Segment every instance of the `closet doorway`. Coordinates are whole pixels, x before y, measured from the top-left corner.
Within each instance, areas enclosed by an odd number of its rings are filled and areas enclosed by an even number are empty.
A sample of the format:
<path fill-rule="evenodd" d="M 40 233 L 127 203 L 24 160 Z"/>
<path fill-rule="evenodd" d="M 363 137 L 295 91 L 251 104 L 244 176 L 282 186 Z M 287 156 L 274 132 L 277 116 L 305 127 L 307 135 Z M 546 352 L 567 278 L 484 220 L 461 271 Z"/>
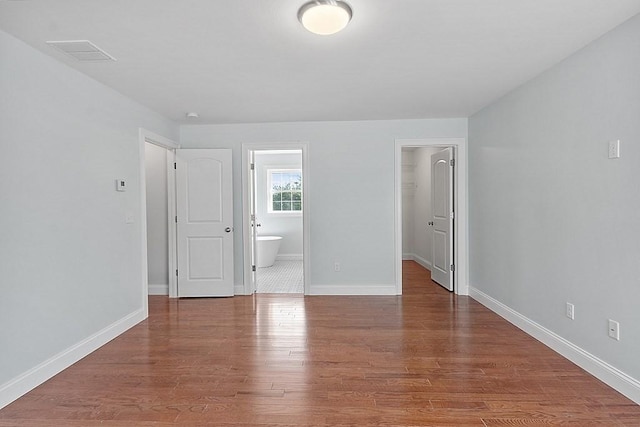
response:
<path fill-rule="evenodd" d="M 172 140 L 144 129 L 140 129 L 139 133 L 141 214 L 141 228 L 143 263 L 142 270 L 144 302 L 147 295 L 168 295 L 173 298 L 177 296 L 175 237 L 175 177 L 174 173 L 175 152 L 180 146 Z"/>
<path fill-rule="evenodd" d="M 446 272 L 450 278 L 450 282 L 443 285 L 457 294 L 468 295 L 469 289 L 468 278 L 467 189 L 467 158 L 466 138 L 427 138 L 425 139 L 396 139 L 395 144 L 395 227 L 396 277 L 397 294 L 402 295 L 402 259 L 412 259 L 432 270 L 434 262 L 443 265 L 443 269 L 450 268 Z M 420 150 L 427 148 L 440 152 L 446 148 L 450 148 L 452 152 L 451 164 L 452 168 L 453 193 L 449 211 L 450 215 L 452 235 L 450 259 L 437 260 L 433 248 L 434 227 L 437 219 L 433 215 L 433 206 L 429 207 L 432 212 L 425 215 L 418 215 L 415 209 L 418 203 L 413 199 L 416 194 L 416 164 L 422 155 L 431 162 L 432 150 Z M 418 176 L 419 180 L 425 189 L 431 186 Z M 417 234 L 416 229 L 424 232 L 423 239 Z M 410 224 L 416 225 L 412 231 Z M 424 245 L 421 251 L 419 245 Z M 428 247 L 432 248 L 430 253 Z"/>
<path fill-rule="evenodd" d="M 453 203 L 454 194 L 452 177 L 454 168 L 453 147 L 431 146 L 427 147 L 402 147 L 402 260 L 414 260 L 431 272 L 431 279 L 452 292 L 454 285 L 453 269 L 454 233 L 455 213 Z"/>

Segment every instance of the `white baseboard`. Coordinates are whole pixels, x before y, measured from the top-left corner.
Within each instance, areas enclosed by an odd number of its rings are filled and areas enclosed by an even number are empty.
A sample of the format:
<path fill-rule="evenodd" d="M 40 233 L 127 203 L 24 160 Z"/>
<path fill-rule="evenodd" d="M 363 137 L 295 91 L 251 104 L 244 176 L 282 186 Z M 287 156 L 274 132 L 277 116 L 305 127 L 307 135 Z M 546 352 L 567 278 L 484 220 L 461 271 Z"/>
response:
<path fill-rule="evenodd" d="M 472 298 L 552 349 L 635 402 L 640 404 L 640 381 L 630 376 L 553 332 L 475 288 L 470 286 L 469 294 Z"/>
<path fill-rule="evenodd" d="M 403 260 L 411 260 L 416 262 L 425 268 L 431 271 L 432 267 L 432 263 L 424 258 L 416 254 L 412 253 L 406 253 L 408 254 L 403 254 Z"/>
<path fill-rule="evenodd" d="M 235 283 L 237 284 L 234 284 L 234 295 L 239 296 L 247 295 L 251 295 L 251 293 L 247 294 L 245 291 L 245 289 L 244 284 L 240 283 L 240 284 Z"/>
<path fill-rule="evenodd" d="M 142 308 L 132 313 L 108 326 L 87 338 L 70 347 L 22 374 L 0 386 L 0 409 L 17 399 L 52 377 L 75 363 L 145 319 L 146 315 Z"/>
<path fill-rule="evenodd" d="M 368 295 L 372 296 L 377 295 L 397 295 L 397 288 L 395 284 L 373 284 L 369 285 L 365 284 L 349 284 L 345 285 L 337 284 L 329 284 L 327 285 L 311 285 L 310 289 L 307 295 L 312 295 L 316 296 L 321 295 Z"/>
<path fill-rule="evenodd" d="M 415 261 L 422 266 L 430 271 L 431 271 L 432 267 L 432 263 L 424 258 L 414 254 L 414 261 Z"/>
<path fill-rule="evenodd" d="M 276 260 L 285 261 L 302 261 L 303 259 L 303 255 L 301 254 L 278 254 L 276 258 Z"/>
<path fill-rule="evenodd" d="M 168 295 L 169 293 L 169 285 L 167 284 L 149 284 L 148 287 L 148 295 Z"/>

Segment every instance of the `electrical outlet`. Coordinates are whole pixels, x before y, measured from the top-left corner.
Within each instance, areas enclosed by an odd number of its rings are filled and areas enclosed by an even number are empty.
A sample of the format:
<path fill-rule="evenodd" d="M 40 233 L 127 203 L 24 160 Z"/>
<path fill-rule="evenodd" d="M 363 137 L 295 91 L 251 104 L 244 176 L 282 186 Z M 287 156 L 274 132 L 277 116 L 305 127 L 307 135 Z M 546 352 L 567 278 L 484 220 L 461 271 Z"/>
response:
<path fill-rule="evenodd" d="M 609 319 L 608 322 L 608 336 L 616 340 L 620 340 L 620 327 L 619 322 Z"/>
<path fill-rule="evenodd" d="M 609 141 L 608 146 L 608 157 L 609 159 L 613 159 L 620 158 L 620 143 L 619 139 L 614 141 Z"/>
<path fill-rule="evenodd" d="M 575 316 L 575 309 L 574 305 L 568 302 L 566 304 L 566 315 L 569 319 L 574 320 Z"/>
<path fill-rule="evenodd" d="M 334 262 L 334 270 L 335 272 L 339 272 L 341 268 L 340 263 L 338 262 Z"/>

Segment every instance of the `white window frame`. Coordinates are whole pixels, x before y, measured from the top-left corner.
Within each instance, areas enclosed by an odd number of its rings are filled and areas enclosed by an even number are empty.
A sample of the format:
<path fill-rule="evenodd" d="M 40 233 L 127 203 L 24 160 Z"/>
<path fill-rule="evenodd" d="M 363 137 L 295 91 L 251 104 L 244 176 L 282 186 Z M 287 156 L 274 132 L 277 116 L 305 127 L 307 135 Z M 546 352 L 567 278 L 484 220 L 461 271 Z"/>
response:
<path fill-rule="evenodd" d="M 298 216 L 302 215 L 303 211 L 303 205 L 302 200 L 303 192 L 302 187 L 300 191 L 301 199 L 300 201 L 301 205 L 301 210 L 278 211 L 273 209 L 272 177 L 272 173 L 298 173 L 302 180 L 302 170 L 295 168 L 277 168 L 267 167 L 266 170 L 267 180 L 266 178 L 267 188 L 266 187 L 267 195 L 267 214 L 272 215 L 294 216 Z M 304 186 L 304 182 L 302 182 L 302 186 Z"/>

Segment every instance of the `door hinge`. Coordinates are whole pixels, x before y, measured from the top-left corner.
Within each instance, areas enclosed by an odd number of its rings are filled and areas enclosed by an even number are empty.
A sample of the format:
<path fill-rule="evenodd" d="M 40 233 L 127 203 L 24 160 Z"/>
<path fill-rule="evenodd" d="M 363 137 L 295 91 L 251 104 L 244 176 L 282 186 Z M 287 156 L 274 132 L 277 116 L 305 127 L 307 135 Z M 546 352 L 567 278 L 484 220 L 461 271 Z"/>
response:
<path fill-rule="evenodd" d="M 455 212 L 451 212 L 450 215 L 450 219 L 455 219 Z"/>
<path fill-rule="evenodd" d="M 178 163 L 174 162 L 174 170 L 177 169 L 177 164 Z"/>
<path fill-rule="evenodd" d="M 175 223 L 177 223 L 178 222 L 177 217 L 176 215 L 175 217 Z"/>
<path fill-rule="evenodd" d="M 450 162 L 450 166 L 454 167 L 455 165 L 455 159 L 451 159 Z"/>
<path fill-rule="evenodd" d="M 453 273 L 455 270 L 455 265 L 453 264 L 451 264 L 450 269 Z"/>
<path fill-rule="evenodd" d="M 250 169 L 253 170 L 255 169 L 255 164 L 253 163 L 250 164 Z"/>
<path fill-rule="evenodd" d="M 178 276 L 178 270 L 177 268 L 175 274 L 176 272 L 176 276 Z"/>
<path fill-rule="evenodd" d="M 252 271 L 255 272 L 256 272 L 256 266 L 254 265 L 252 265 Z"/>

